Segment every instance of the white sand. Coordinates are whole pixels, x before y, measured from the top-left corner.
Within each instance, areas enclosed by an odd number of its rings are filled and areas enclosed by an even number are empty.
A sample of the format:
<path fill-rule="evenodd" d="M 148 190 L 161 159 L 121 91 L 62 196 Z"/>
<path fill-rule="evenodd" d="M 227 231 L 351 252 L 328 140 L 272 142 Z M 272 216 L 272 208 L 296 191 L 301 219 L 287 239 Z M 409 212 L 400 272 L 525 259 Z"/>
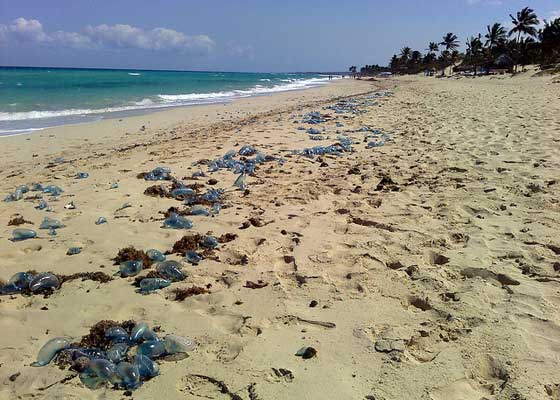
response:
<path fill-rule="evenodd" d="M 149 115 L 46 130 L 35 134 L 0 139 L 2 151 L 0 193 L 7 194 L 20 184 L 55 183 L 65 190 L 51 213 L 33 209 L 37 200 L 0 203 L 0 276 L 6 280 L 15 272 L 32 269 L 60 274 L 103 271 L 111 275 L 118 269 L 111 260 L 123 246 L 169 250 L 176 240 L 189 233 L 238 234 L 238 239 L 220 246 L 218 260 L 204 260 L 197 266 L 185 265 L 187 280 L 147 296 L 136 294 L 131 280 L 118 278 L 106 284 L 77 280 L 66 283 L 50 297 L 0 296 L 0 397 L 30 399 L 121 399 L 124 391 L 107 388 L 90 391 L 76 378 L 57 383 L 74 373 L 52 366 L 30 368 L 41 345 L 55 336 L 82 337 L 98 320 L 144 320 L 166 332 L 193 338 L 200 347 L 185 360 L 160 362 L 161 374 L 134 392 L 134 399 L 232 399 L 214 384 L 193 375 L 206 375 L 224 382 L 240 399 L 432 399 L 560 399 L 559 278 L 552 265 L 559 260 L 560 86 L 547 78 L 463 79 L 405 78 L 377 83 L 345 80 L 323 88 L 242 100 L 228 104 L 177 109 Z M 285 156 L 286 164 L 266 163 L 248 181 L 250 192 L 246 197 L 230 188 L 236 176 L 225 170 L 211 175 L 227 193 L 224 210 L 215 218 L 193 216 L 194 228 L 187 232 L 160 229 L 162 212 L 179 201 L 149 197 L 142 192 L 153 183 L 136 178 L 137 173 L 166 164 L 179 179 L 196 171 L 192 161 L 217 157 L 248 142 L 268 154 Z M 379 148 L 366 149 L 361 131 L 349 134 L 359 140 L 351 154 L 310 159 L 290 155 L 290 150 L 334 142 L 336 129 L 349 132 L 366 125 L 389 131 L 394 140 Z M 377 90 L 374 84 L 394 91 L 394 96 L 380 100 L 361 115 L 336 114 L 320 109 L 335 97 Z M 44 215 L 59 218 L 66 226 L 53 238 L 38 230 L 40 238 L 16 243 L 8 240 L 14 228 L 6 224 L 17 213 L 35 224 L 22 226 L 37 229 Z M 314 142 L 292 122 L 311 109 L 338 117 L 314 128 L 327 127 L 331 141 Z M 174 302 L 173 288 L 211 285 L 210 293 Z M 303 346 L 315 347 L 318 356 L 307 361 L 293 355 Z M 261 218 L 267 225 L 238 229 L 251 216 Z M 262 289 L 245 288 L 246 281 L 269 283 Z M 308 323 L 300 319 L 335 323 L 335 329 Z M 80 255 L 66 256 L 68 247 L 83 246 Z M 293 380 L 274 374 L 280 368 L 292 371 Z M 90 172 L 89 179 L 74 180 L 77 171 Z M 107 216 L 108 224 L 95 226 L 98 216 Z M 57 157 L 69 162 L 46 168 Z M 384 175 L 395 183 L 378 187 Z M 125 201 L 133 207 L 115 213 Z M 62 208 L 72 199 L 76 210 Z M 119 182 L 119 189 L 109 190 L 111 182 Z M 247 265 L 235 265 L 246 254 Z"/>

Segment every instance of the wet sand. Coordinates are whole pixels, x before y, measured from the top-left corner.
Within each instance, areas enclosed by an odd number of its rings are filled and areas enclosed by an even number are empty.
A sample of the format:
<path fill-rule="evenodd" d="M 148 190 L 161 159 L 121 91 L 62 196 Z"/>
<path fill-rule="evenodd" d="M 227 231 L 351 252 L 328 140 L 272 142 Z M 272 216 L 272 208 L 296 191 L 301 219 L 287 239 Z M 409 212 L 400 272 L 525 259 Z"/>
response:
<path fill-rule="evenodd" d="M 66 283 L 50 296 L 0 296 L 0 398 L 121 399 L 124 390 L 84 388 L 73 372 L 52 366 L 31 368 L 40 347 L 54 336 L 82 337 L 94 323 L 104 319 L 145 321 L 169 333 L 192 338 L 199 347 L 184 360 L 160 362 L 161 375 L 145 383 L 132 394 L 135 399 L 415 399 L 560 399 L 559 250 L 560 86 L 548 78 L 443 79 L 407 77 L 373 82 L 344 80 L 322 88 L 240 100 L 229 104 L 176 109 L 148 115 L 51 129 L 27 136 L 2 138 L 1 194 L 7 194 L 20 184 L 53 183 L 65 189 L 58 201 L 49 202 L 55 212 L 36 211 L 31 191 L 21 201 L 0 204 L 1 278 L 5 280 L 18 271 L 33 270 L 67 274 L 102 271 L 112 276 L 119 268 L 111 261 L 121 247 L 168 250 L 185 234 L 237 234 L 237 239 L 220 245 L 213 258 L 194 265 L 183 263 L 189 278 L 147 296 L 136 293 L 132 278 L 117 278 L 107 283 L 77 280 Z M 143 195 L 146 188 L 158 183 L 136 178 L 138 174 L 164 164 L 180 179 L 201 169 L 192 162 L 216 157 L 249 143 L 264 153 L 284 158 L 286 163 L 266 162 L 247 178 L 248 193 L 232 189 L 236 175 L 224 169 L 193 182 L 225 190 L 224 208 L 217 217 L 191 216 L 195 226 L 189 231 L 161 229 L 165 209 L 182 206 L 178 200 Z M 336 142 L 337 130 L 354 138 L 353 153 L 305 158 L 291 151 Z M 38 230 L 39 238 L 13 243 L 8 221 L 19 214 L 32 223 L 20 226 Z M 338 114 L 322 108 L 354 94 L 360 114 Z M 366 148 L 364 126 L 380 129 L 391 137 L 382 147 Z M 45 215 L 65 223 L 54 238 L 38 227 Z M 210 292 L 174 301 L 174 288 L 206 287 Z M 332 116 L 319 125 L 296 123 L 309 110 Z M 328 141 L 312 141 L 301 127 L 325 130 Z M 304 345 L 317 349 L 317 356 L 306 360 L 294 355 Z M 389 89 L 394 96 L 368 99 L 372 93 Z M 65 255 L 72 246 L 83 247 L 81 254 Z M 76 172 L 89 172 L 88 179 L 75 179 Z M 107 217 L 108 224 L 94 225 L 99 216 Z M 116 212 L 127 201 L 132 207 Z M 63 208 L 72 200 L 76 209 Z M 65 163 L 50 164 L 59 156 Z"/>

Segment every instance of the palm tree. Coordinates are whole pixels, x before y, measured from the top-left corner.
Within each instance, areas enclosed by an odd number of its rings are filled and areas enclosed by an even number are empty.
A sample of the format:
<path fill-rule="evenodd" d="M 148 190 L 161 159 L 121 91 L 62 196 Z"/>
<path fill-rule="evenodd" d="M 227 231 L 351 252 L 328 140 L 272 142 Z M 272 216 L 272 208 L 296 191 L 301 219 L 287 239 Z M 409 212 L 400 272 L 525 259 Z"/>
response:
<path fill-rule="evenodd" d="M 390 61 L 390 64 L 391 72 L 396 73 L 399 67 L 399 58 L 396 54 L 394 55 L 393 55 Z"/>
<path fill-rule="evenodd" d="M 431 67 L 433 63 L 436 59 L 436 53 L 439 49 L 439 47 L 438 43 L 434 42 L 430 42 L 427 48 L 427 52 L 425 56 L 424 57 L 423 62 L 427 67 Z"/>
<path fill-rule="evenodd" d="M 477 66 L 481 54 L 483 49 L 483 45 L 482 43 L 481 36 L 480 34 L 477 36 L 469 38 L 466 43 L 467 49 L 466 54 L 471 61 L 474 67 L 474 73 L 476 77 L 477 71 Z"/>
<path fill-rule="evenodd" d="M 525 65 L 531 64 L 531 60 L 535 57 L 531 57 L 531 50 L 534 49 L 534 45 L 536 44 L 535 40 L 531 37 L 527 37 L 525 38 L 521 38 L 518 44 L 519 48 L 520 57 L 518 61 L 522 68 L 523 69 Z"/>
<path fill-rule="evenodd" d="M 551 22 L 545 21 L 545 25 L 539 35 L 539 38 L 541 42 L 541 47 L 542 55 L 541 64 L 552 63 L 555 61 L 560 61 L 560 17 Z"/>
<path fill-rule="evenodd" d="M 444 49 L 441 54 L 441 57 L 444 63 L 447 63 L 451 57 L 451 61 L 454 59 L 453 55 L 459 46 L 458 38 L 454 33 L 449 32 L 443 37 L 443 41 L 439 43 Z M 442 71 L 442 77 L 445 72 L 446 65 L 444 65 Z"/>
<path fill-rule="evenodd" d="M 412 49 L 410 47 L 406 46 L 401 49 L 401 53 L 400 54 L 401 58 L 404 63 L 408 62 L 411 56 Z"/>
<path fill-rule="evenodd" d="M 490 50 L 495 49 L 501 46 L 505 43 L 506 39 L 507 32 L 505 28 L 499 23 L 494 23 L 492 26 L 488 25 L 487 28 L 487 33 L 485 36 L 486 40 L 485 44 Z"/>
<path fill-rule="evenodd" d="M 439 49 L 438 43 L 434 42 L 430 42 L 427 49 L 429 53 L 436 53 Z"/>
<path fill-rule="evenodd" d="M 351 73 L 354 79 L 356 76 L 357 67 L 355 66 L 350 66 L 352 67 L 349 67 L 348 71 Z"/>
<path fill-rule="evenodd" d="M 530 7 L 526 7 L 517 13 L 516 17 L 510 14 L 510 17 L 514 26 L 509 33 L 509 37 L 517 33 L 517 41 L 519 41 L 521 34 L 524 34 L 531 37 L 537 37 L 537 29 L 535 28 L 539 23 L 537 16 L 534 12 L 534 10 L 529 8 Z"/>
<path fill-rule="evenodd" d="M 447 51 L 452 51 L 458 48 L 459 46 L 458 38 L 455 34 L 451 33 L 447 33 L 443 38 L 443 41 L 439 43 L 440 45 L 444 46 Z"/>
<path fill-rule="evenodd" d="M 517 51 L 517 55 L 516 66 L 517 68 L 517 61 L 524 56 L 521 51 L 527 48 L 526 44 L 522 46 L 520 42 L 521 36 L 523 34 L 533 38 L 537 36 L 537 30 L 535 27 L 540 23 L 533 9 L 528 8 L 530 7 L 524 7 L 521 11 L 517 12 L 516 17 L 510 14 L 510 17 L 514 26 L 509 32 L 509 37 L 517 33 L 516 45 Z"/>
<path fill-rule="evenodd" d="M 409 63 L 413 71 L 413 73 L 417 73 L 418 72 L 418 68 L 422 60 L 422 55 L 420 51 L 416 50 L 412 52 Z"/>

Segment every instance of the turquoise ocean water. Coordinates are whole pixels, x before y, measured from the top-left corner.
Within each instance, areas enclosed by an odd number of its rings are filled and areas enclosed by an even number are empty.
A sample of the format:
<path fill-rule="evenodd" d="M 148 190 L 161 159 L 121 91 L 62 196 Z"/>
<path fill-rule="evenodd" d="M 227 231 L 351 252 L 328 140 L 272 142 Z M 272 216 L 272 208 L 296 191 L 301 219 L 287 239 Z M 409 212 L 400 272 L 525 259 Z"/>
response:
<path fill-rule="evenodd" d="M 239 98 L 284 91 L 303 89 L 322 85 L 328 82 L 328 77 L 320 74 L 288 73 L 246 73 L 127 70 L 0 67 L 0 136 L 18 134 L 52 126 L 88 122 L 110 117 L 117 117 L 146 112 L 160 108 L 224 102 Z"/>

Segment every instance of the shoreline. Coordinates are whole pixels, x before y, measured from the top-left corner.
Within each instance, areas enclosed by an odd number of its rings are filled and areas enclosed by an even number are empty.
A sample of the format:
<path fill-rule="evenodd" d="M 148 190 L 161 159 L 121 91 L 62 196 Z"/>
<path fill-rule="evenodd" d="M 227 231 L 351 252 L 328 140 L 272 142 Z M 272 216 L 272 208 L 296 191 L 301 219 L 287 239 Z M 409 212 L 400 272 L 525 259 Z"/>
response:
<path fill-rule="evenodd" d="M 263 81 L 271 82 L 270 78 L 259 79 L 259 83 L 245 88 L 234 89 L 230 88 L 208 92 L 190 92 L 175 94 L 145 94 L 142 101 L 130 101 L 125 105 L 115 105 L 98 108 L 81 107 L 75 103 L 67 105 L 58 110 L 28 111 L 5 111 L 0 113 L 0 137 L 23 133 L 69 125 L 76 125 L 114 118 L 123 118 L 183 107 L 200 105 L 223 104 L 241 99 L 316 88 L 332 83 L 332 79 L 327 79 L 327 75 L 316 75 L 305 78 L 275 80 L 273 86 L 262 86 Z M 333 81 L 342 79 L 342 76 L 336 76 Z"/>
<path fill-rule="evenodd" d="M 78 279 L 66 282 L 50 296 L 30 295 L 1 296 L 0 341 L 0 397 L 120 399 L 124 392 L 108 387 L 88 390 L 73 372 L 50 365 L 32 368 L 39 348 L 51 338 L 65 336 L 78 340 L 101 320 L 125 321 L 132 319 L 161 327 L 161 332 L 191 338 L 198 346 L 187 358 L 159 361 L 160 374 L 133 392 L 134 398 L 194 399 L 235 397 L 242 399 L 366 399 L 393 400 L 502 399 L 521 398 L 545 400 L 558 393 L 558 337 L 560 333 L 558 256 L 560 221 L 559 149 L 560 101 L 552 78 L 447 80 L 411 76 L 381 81 L 346 80 L 315 89 L 157 113 L 3 139 L 0 190 L 3 196 L 20 184 L 53 183 L 65 190 L 57 199 L 44 195 L 53 211 L 36 210 L 36 192 L 27 192 L 22 200 L 0 204 L 0 250 L 4 281 L 18 271 L 34 270 L 64 275 L 102 272 L 115 279 L 104 282 Z M 147 295 L 138 294 L 133 279 L 113 276 L 120 267 L 112 262 L 118 251 L 128 246 L 165 251 L 169 260 L 181 261 L 187 279 Z M 147 181 L 137 176 L 158 166 L 169 167 L 173 176 L 203 193 L 223 188 L 222 210 L 215 216 L 186 215 L 195 225 L 187 231 L 161 228 L 171 206 L 188 214 L 189 206 L 160 192 L 170 189 L 170 181 Z M 247 191 L 233 187 L 238 175 L 224 168 L 211 172 L 211 161 L 247 144 L 272 157 L 246 176 Z M 197 234 L 234 238 L 219 245 L 214 254 L 196 264 L 187 263 L 174 247 L 183 237 Z M 303 157 L 301 149 L 340 144 L 341 136 L 352 139 L 352 152 Z M 8 240 L 14 228 L 6 223 L 18 215 L 28 222 L 20 226 L 37 230 L 39 238 L 16 242 Z M 38 227 L 44 217 L 56 218 L 65 225 L 52 237 Z M 321 113 L 317 124 L 301 122 L 311 110 Z M 197 294 L 178 301 L 174 289 L 190 290 Z M 306 346 L 315 349 L 309 360 L 294 355 Z M 66 255 L 72 247 L 81 247 L 81 254 Z M 86 179 L 76 179 L 77 172 L 90 173 Z M 108 223 L 94 224 L 103 215 Z M 370 93 L 392 91 L 376 97 Z"/>
<path fill-rule="evenodd" d="M 372 83 L 347 79 L 342 79 L 319 87 L 302 90 L 288 91 L 237 99 L 230 102 L 206 104 L 157 110 L 150 113 L 118 118 L 110 118 L 79 124 L 51 127 L 30 133 L 0 137 L 0 142 L 4 147 L 8 159 L 6 164 L 10 165 L 22 156 L 9 157 L 19 152 L 24 141 L 32 141 L 35 151 L 31 151 L 31 146 L 25 146 L 26 160 L 36 162 L 49 162 L 36 157 L 65 153 L 69 147 L 80 142 L 89 146 L 95 145 L 104 148 L 111 146 L 113 141 L 132 142 L 151 136 L 156 131 L 163 135 L 173 129 L 190 123 L 198 127 L 214 123 L 239 120 L 253 114 L 267 113 L 301 101 L 311 103 L 323 101 L 341 94 L 346 95 L 357 94 L 376 89 Z"/>
<path fill-rule="evenodd" d="M 5 134 L 11 131 L 0 132 L 0 139 L 4 137 L 15 136 L 22 134 L 31 134 L 34 132 L 49 129 L 54 129 L 69 126 L 74 126 L 86 124 L 94 124 L 104 120 L 119 119 L 124 119 L 132 117 L 138 117 L 182 108 L 213 105 L 221 105 L 226 104 L 243 99 L 254 98 L 265 96 L 270 96 L 281 93 L 294 92 L 316 89 L 332 83 L 332 82 L 321 85 L 299 89 L 291 89 L 274 92 L 264 93 L 257 93 L 253 95 L 234 97 L 218 101 L 205 103 L 198 103 L 179 105 L 172 105 L 150 108 L 150 107 L 107 112 L 94 112 L 90 114 L 84 114 L 76 115 L 76 117 L 97 117 L 97 119 L 89 121 L 62 124 L 36 128 L 29 128 L 29 132 L 25 128 L 19 129 L 25 132 L 18 132 L 14 134 Z"/>

